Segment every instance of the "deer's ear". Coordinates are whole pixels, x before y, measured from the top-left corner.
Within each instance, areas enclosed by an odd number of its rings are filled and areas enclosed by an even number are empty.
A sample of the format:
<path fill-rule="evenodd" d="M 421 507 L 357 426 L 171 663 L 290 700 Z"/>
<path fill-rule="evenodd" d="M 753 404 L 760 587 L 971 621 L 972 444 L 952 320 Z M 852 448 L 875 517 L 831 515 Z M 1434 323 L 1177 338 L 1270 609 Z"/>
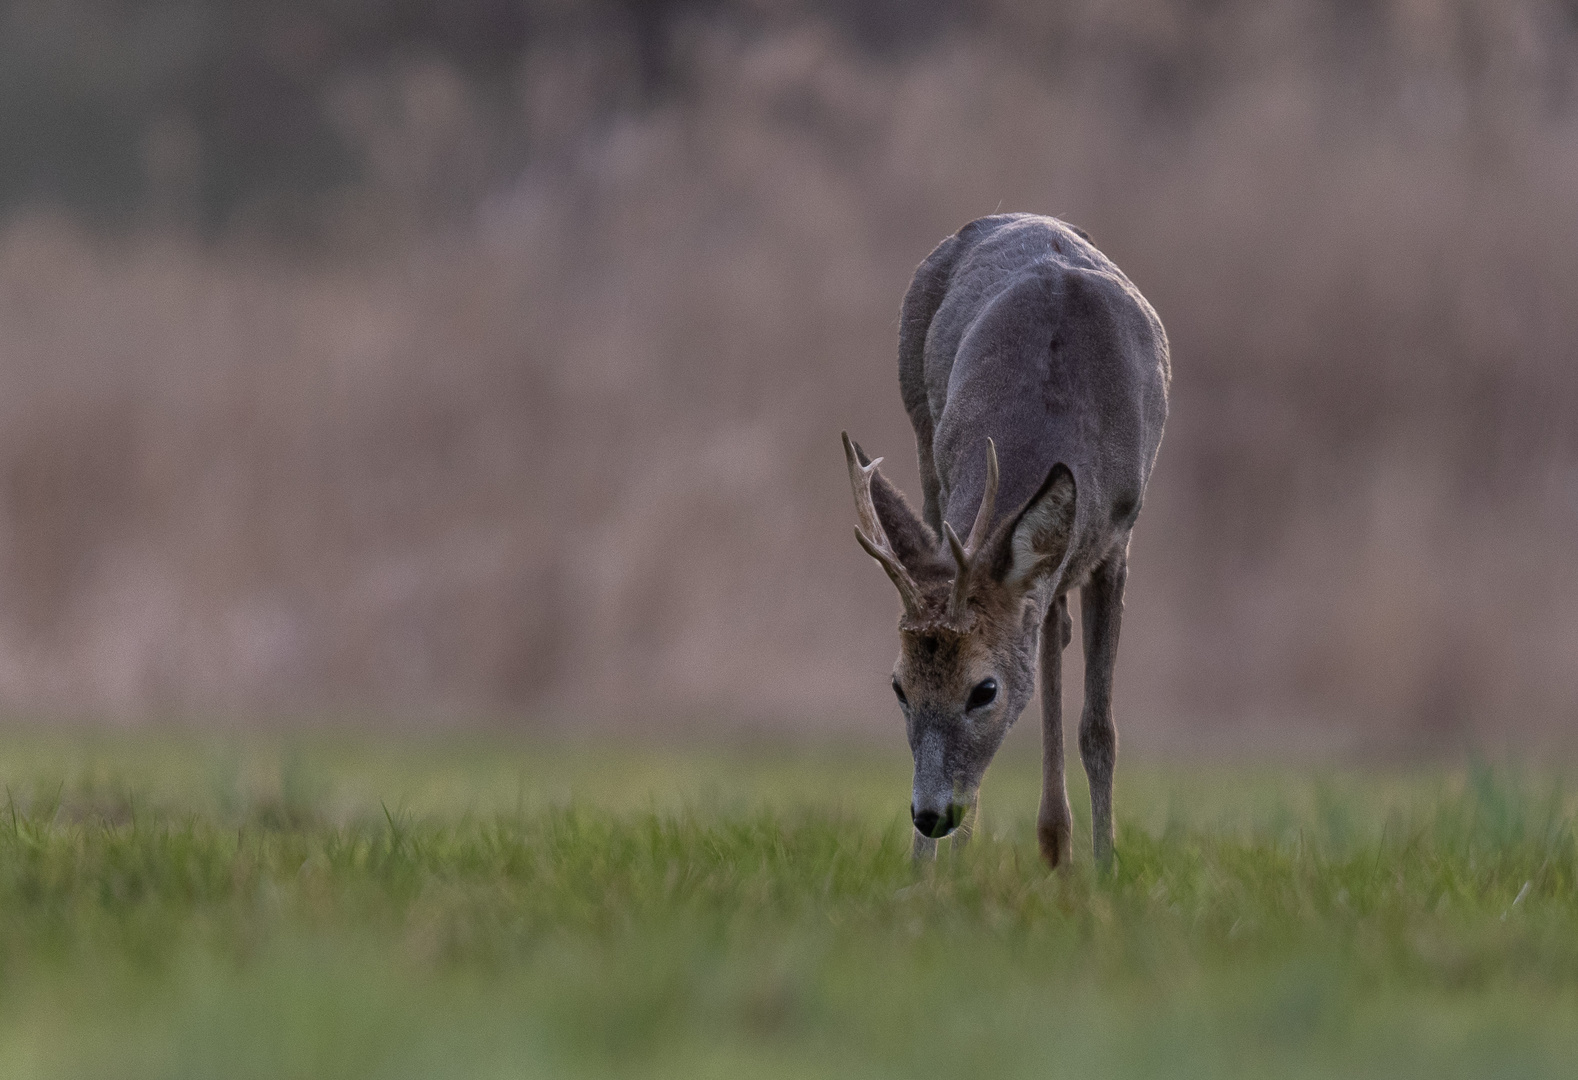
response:
<path fill-rule="evenodd" d="M 939 540 L 913 508 L 903 493 L 883 476 L 879 469 L 873 476 L 871 489 L 873 505 L 894 552 L 906 567 L 917 569 L 938 560 Z M 853 443 L 857 459 L 862 466 L 870 466 L 871 460 L 858 443 Z"/>
<path fill-rule="evenodd" d="M 1058 462 L 1051 470 L 1041 486 L 1014 519 L 1006 537 L 1006 560 L 1005 583 L 1017 587 L 1028 587 L 1040 575 L 1055 570 L 1062 562 L 1073 534 L 1076 502 L 1076 487 L 1074 477 L 1066 465 Z"/>

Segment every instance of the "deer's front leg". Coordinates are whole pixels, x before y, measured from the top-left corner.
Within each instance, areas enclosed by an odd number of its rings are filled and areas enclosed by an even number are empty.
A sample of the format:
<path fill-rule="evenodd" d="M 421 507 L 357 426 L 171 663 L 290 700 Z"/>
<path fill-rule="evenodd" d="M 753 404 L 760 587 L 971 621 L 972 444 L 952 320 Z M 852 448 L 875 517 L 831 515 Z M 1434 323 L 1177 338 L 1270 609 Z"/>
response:
<path fill-rule="evenodd" d="M 1042 626 L 1040 641 L 1040 676 L 1043 731 L 1043 790 L 1037 825 L 1037 834 L 1041 853 L 1049 866 L 1054 868 L 1069 859 L 1071 844 L 1071 812 L 1065 784 L 1065 756 L 1062 717 L 1061 659 L 1063 650 L 1071 639 L 1072 629 L 1065 596 L 1059 596 L 1052 604 Z"/>
<path fill-rule="evenodd" d="M 1112 711 L 1112 687 L 1126 578 L 1126 547 L 1110 555 L 1095 571 L 1081 590 L 1083 635 L 1086 663 L 1085 703 L 1079 734 L 1080 752 L 1089 781 L 1092 809 L 1093 850 L 1098 864 L 1110 861 L 1114 837 L 1112 817 L 1113 778 L 1117 753 L 1117 734 Z"/>

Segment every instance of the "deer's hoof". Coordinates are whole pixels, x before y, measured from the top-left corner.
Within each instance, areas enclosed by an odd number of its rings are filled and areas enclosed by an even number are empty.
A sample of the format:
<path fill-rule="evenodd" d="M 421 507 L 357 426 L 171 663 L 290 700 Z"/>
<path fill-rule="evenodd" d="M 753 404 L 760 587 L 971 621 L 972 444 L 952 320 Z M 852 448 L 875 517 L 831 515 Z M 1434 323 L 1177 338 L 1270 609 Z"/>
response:
<path fill-rule="evenodd" d="M 1054 869 L 1068 862 L 1070 853 L 1071 828 L 1068 819 L 1046 819 L 1038 822 L 1037 834 L 1041 855 L 1050 868 Z"/>

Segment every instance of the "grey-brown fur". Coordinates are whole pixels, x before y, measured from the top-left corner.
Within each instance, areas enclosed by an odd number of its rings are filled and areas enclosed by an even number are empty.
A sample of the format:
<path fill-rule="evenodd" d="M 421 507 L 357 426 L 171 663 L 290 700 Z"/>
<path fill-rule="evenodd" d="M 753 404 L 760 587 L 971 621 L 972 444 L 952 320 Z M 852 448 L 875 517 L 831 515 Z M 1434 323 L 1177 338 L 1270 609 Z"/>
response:
<path fill-rule="evenodd" d="M 1044 857 L 1054 867 L 1069 856 L 1071 817 L 1065 788 L 1061 698 L 1061 652 L 1072 636 L 1065 593 L 1081 588 L 1087 691 L 1078 742 L 1091 787 L 1094 849 L 1098 861 L 1110 857 L 1112 780 L 1118 745 L 1110 700 L 1130 539 L 1163 431 L 1170 374 L 1167 338 L 1155 313 L 1126 277 L 1077 230 L 1053 218 L 1014 213 L 978 219 L 941 243 L 919 267 L 903 302 L 899 350 L 900 388 L 917 437 L 924 503 L 919 515 L 846 436 L 852 484 L 862 516 L 861 544 L 888 569 L 905 603 L 896 676 L 916 766 L 912 810 L 917 826 L 917 855 L 965 821 L 989 761 L 1033 693 L 1038 659 L 1042 679 L 1044 786 L 1037 831 Z M 967 700 L 984 700 L 988 678 L 997 684 L 991 702 L 967 711 Z"/>

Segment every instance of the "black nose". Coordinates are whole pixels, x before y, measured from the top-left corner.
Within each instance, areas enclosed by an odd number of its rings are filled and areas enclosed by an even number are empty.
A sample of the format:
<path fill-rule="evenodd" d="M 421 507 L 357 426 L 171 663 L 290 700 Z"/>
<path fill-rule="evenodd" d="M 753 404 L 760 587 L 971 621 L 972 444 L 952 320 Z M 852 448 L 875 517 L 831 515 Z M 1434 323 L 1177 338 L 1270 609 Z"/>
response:
<path fill-rule="evenodd" d="M 935 839 L 943 838 L 952 832 L 962 821 L 966 807 L 950 803 L 944 814 L 932 810 L 918 811 L 912 806 L 912 819 L 915 827 L 922 835 Z"/>

